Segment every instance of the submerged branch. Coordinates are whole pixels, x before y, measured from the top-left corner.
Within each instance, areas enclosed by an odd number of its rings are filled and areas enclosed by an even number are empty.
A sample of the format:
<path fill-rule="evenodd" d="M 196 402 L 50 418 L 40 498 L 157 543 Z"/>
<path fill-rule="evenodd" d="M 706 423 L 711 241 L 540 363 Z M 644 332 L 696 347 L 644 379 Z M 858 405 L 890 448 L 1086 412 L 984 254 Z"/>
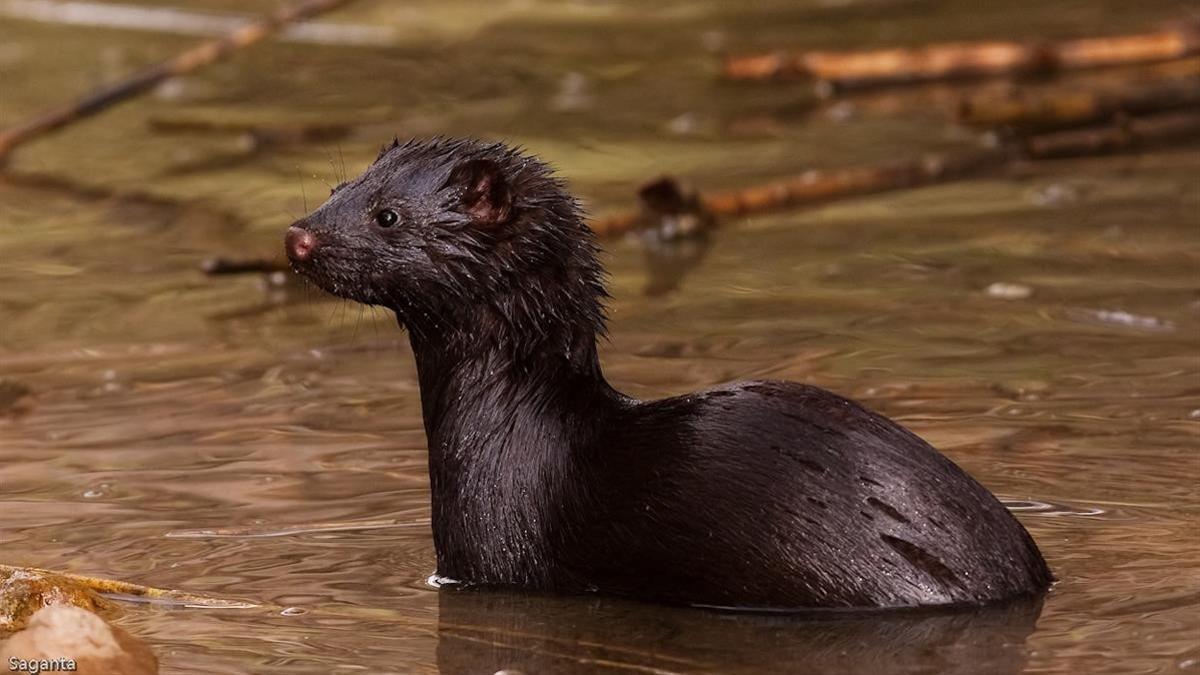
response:
<path fill-rule="evenodd" d="M 1200 112 L 1189 110 L 1133 118 L 1121 116 L 1116 124 L 1017 137 L 1009 144 L 873 165 L 835 169 L 815 169 L 758 185 L 735 189 L 702 193 L 686 190 L 673 177 L 660 177 L 646 184 L 639 192 L 640 208 L 597 219 L 589 224 L 599 237 L 614 237 L 636 230 L 665 227 L 675 230 L 683 212 L 694 222 L 710 222 L 721 217 L 735 217 L 793 207 L 805 206 L 874 193 L 922 186 L 976 177 L 1008 165 L 1014 158 L 1043 159 L 1087 155 L 1096 155 L 1133 150 L 1152 144 L 1200 136 Z M 660 195 L 676 195 L 671 199 L 662 199 Z M 685 211 L 679 204 L 689 205 Z"/>
<path fill-rule="evenodd" d="M 714 193 L 701 198 L 704 205 L 715 215 L 739 215 L 776 209 L 797 204 L 813 204 L 847 197 L 905 188 L 911 188 L 976 175 L 981 171 L 1003 164 L 1008 156 L 1003 150 L 982 149 L 956 153 L 930 156 L 880 165 L 830 170 L 811 170 L 796 176 L 753 187 Z"/>
<path fill-rule="evenodd" d="M 353 0 L 302 0 L 294 4 L 275 10 L 257 22 L 242 27 L 221 38 L 202 43 L 168 60 L 145 68 L 117 82 L 100 88 L 73 102 L 48 110 L 10 128 L 0 131 L 0 163 L 4 162 L 14 149 L 24 143 L 59 129 L 76 121 L 96 114 L 120 102 L 149 90 L 168 78 L 188 73 L 227 57 L 234 52 L 257 43 L 285 26 L 337 8 L 347 4 Z"/>
<path fill-rule="evenodd" d="M 1024 151 L 1030 158 L 1043 159 L 1097 155 L 1136 150 L 1148 145 L 1200 136 L 1200 111 L 1184 111 L 1133 118 L 1121 118 L 1114 124 L 1031 136 L 1020 141 Z"/>
<path fill-rule="evenodd" d="M 0 564 L 0 576 L 34 576 L 51 580 L 60 579 L 98 594 L 123 596 L 168 601 L 172 603 L 191 607 L 237 609 L 258 607 L 257 603 L 206 596 L 176 590 L 156 588 L 128 582 L 30 567 L 19 567 Z"/>
<path fill-rule="evenodd" d="M 978 96 L 966 98 L 959 105 L 958 116 L 960 121 L 973 126 L 1012 126 L 1026 128 L 1048 128 L 1078 126 L 1111 120 L 1121 115 L 1142 115 L 1184 108 L 1200 106 L 1200 78 L 1190 77 L 1135 87 L 1122 91 L 1049 92 L 1037 94 L 1024 93 L 1013 96 Z"/>
<path fill-rule="evenodd" d="M 733 80 L 771 80 L 800 77 L 813 79 L 838 87 L 849 87 L 986 76 L 1042 74 L 1064 71 L 1180 59 L 1200 52 L 1200 29 L 1195 24 L 1152 33 L 1033 43 L 990 41 L 934 44 L 922 47 L 858 51 L 827 51 L 785 52 L 728 58 L 724 65 L 724 76 Z"/>
<path fill-rule="evenodd" d="M 110 202 L 154 209 L 175 217 L 187 215 L 198 216 L 208 222 L 219 223 L 227 228 L 240 229 L 245 225 L 241 217 L 232 212 L 221 209 L 203 200 L 179 200 L 142 191 L 126 191 L 104 185 L 84 183 L 66 177 L 42 173 L 6 171 L 0 173 L 0 185 L 7 184 L 26 189 L 56 192 L 84 202 Z"/>
<path fill-rule="evenodd" d="M 925 185 L 973 176 L 1004 164 L 1010 156 L 1006 149 L 984 149 L 937 155 L 869 166 L 822 170 L 816 169 L 756 186 L 701 194 L 692 194 L 690 200 L 699 205 L 699 211 L 709 218 L 739 216 L 789 207 L 821 203 L 849 197 Z M 636 229 L 652 226 L 663 218 L 663 212 L 653 203 L 643 197 L 641 209 L 598 219 L 590 225 L 600 237 L 614 237 Z M 643 187 L 643 196 L 652 186 L 657 193 L 669 189 L 684 194 L 688 194 L 672 177 L 662 177 Z"/>
<path fill-rule="evenodd" d="M 194 608 L 223 609 L 240 609 L 260 607 L 255 603 L 226 599 L 140 585 L 127 582 L 36 568 L 0 564 L 0 632 L 14 632 L 25 628 L 31 617 L 42 607 L 53 605 L 65 605 L 79 607 L 91 612 L 109 612 L 113 607 L 109 600 L 129 600 Z"/>
<path fill-rule="evenodd" d="M 226 134 L 241 135 L 250 139 L 255 146 L 270 145 L 285 145 L 343 140 L 352 133 L 352 125 L 335 123 L 300 123 L 288 125 L 273 125 L 234 121 L 226 121 L 198 118 L 152 117 L 146 122 L 152 131 L 163 133 L 196 134 Z"/>

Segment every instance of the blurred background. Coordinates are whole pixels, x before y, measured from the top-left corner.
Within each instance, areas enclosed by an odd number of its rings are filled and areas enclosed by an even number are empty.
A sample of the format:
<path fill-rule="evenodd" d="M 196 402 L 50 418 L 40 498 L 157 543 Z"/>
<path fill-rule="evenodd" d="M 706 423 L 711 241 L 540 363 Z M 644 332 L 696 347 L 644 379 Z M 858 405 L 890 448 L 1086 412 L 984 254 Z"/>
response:
<path fill-rule="evenodd" d="M 1104 68 L 865 87 L 794 73 L 737 82 L 726 70 L 729 57 L 999 40 L 1031 45 L 1126 34 L 1159 34 L 1200 18 L 1198 5 L 1178 0 L 977 3 L 952 0 L 382 2 L 361 0 L 319 15 L 213 65 L 165 79 L 140 96 L 11 149 L 0 186 L 0 562 L 78 572 L 262 603 L 255 609 L 217 611 L 129 605 L 113 620 L 154 648 L 165 672 L 800 672 L 1172 672 L 1200 668 L 1200 158 L 1195 41 L 1178 53 Z M 389 314 L 329 298 L 281 271 L 283 231 L 393 138 L 464 134 L 516 143 L 554 164 L 600 222 L 611 278 L 611 338 L 602 348 L 609 380 L 631 394 L 650 398 L 753 377 L 803 380 L 861 400 L 920 433 L 1003 498 L 1037 539 L 1060 581 L 1043 605 L 961 615 L 855 620 L 726 615 L 609 600 L 439 593 L 425 582 L 433 570 L 423 427 L 408 341 Z M 0 0 L 0 128 L 11 127 L 275 10 L 272 2 Z M 908 158 L 925 173 L 820 199 L 721 213 L 704 195 L 733 195 L 802 174 L 838 183 L 847 168 L 885 171 Z M 1118 101 L 1081 131 L 1057 117 L 980 124 L 968 112 L 1060 95 Z M 663 174 L 675 176 L 698 214 L 661 213 L 638 203 L 638 187 Z M 211 275 L 234 261 L 252 272 Z M 1072 152 L 1045 151 L 1046 143 L 1074 143 Z"/>

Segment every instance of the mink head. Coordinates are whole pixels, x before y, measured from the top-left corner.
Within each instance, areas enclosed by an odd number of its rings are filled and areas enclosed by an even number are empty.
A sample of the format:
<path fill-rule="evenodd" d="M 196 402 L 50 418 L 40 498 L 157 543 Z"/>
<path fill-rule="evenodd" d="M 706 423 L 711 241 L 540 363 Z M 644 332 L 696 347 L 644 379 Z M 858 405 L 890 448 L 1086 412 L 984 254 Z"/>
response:
<path fill-rule="evenodd" d="M 391 308 L 415 337 L 439 341 L 458 339 L 503 340 L 534 348 L 548 340 L 565 340 L 567 351 L 603 331 L 603 278 L 592 233 L 583 222 L 579 205 L 543 162 L 504 145 L 440 138 L 391 143 L 362 175 L 337 187 L 323 205 L 288 229 L 286 248 L 294 269 L 333 294 L 359 302 Z"/>

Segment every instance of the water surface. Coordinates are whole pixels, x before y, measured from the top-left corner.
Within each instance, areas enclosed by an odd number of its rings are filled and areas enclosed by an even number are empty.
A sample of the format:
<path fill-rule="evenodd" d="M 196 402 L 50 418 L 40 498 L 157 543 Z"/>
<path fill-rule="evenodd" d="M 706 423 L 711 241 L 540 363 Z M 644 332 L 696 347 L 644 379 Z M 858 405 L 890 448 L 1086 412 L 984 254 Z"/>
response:
<path fill-rule="evenodd" d="M 260 609 L 211 611 L 128 605 L 117 622 L 153 645 L 167 673 L 321 672 L 800 672 L 1127 673 L 1200 669 L 1200 151 L 1192 144 L 1127 156 L 1055 162 L 981 179 L 729 223 L 676 291 L 648 297 L 650 274 L 636 242 L 606 243 L 614 297 L 604 363 L 612 382 L 635 396 L 668 395 L 743 378 L 796 378 L 860 399 L 919 432 L 1008 502 L 1037 539 L 1060 581 L 1044 603 L 953 614 L 796 617 L 733 615 L 604 599 L 438 591 L 425 582 L 433 570 L 424 439 L 412 354 L 391 316 L 253 277 L 205 279 L 197 265 L 210 254 L 279 256 L 283 229 L 345 175 L 359 172 L 391 134 L 467 133 L 516 141 L 556 164 L 596 212 L 620 208 L 639 180 L 670 170 L 707 187 L 725 187 L 804 168 L 876 161 L 966 145 L 973 137 L 949 122 L 938 88 L 857 98 L 850 107 L 819 106 L 807 89 L 735 86 L 713 82 L 713 49 L 905 44 L 935 39 L 1058 35 L 1150 29 L 1182 11 L 1176 2 L 1017 2 L 985 10 L 975 3 L 879 1 L 862 3 L 561 3 L 363 3 L 328 19 L 392 29 L 391 48 L 271 43 L 21 151 L 13 167 L 143 196 L 104 200 L 53 187 L 0 182 L 0 372 L 35 391 L 35 408 L 20 419 L 0 418 L 0 549 L 3 563 L 53 568 L 255 601 Z M 0 20 L 0 121 L 6 122 L 181 48 L 190 37 Z M 151 132 L 148 122 L 160 118 L 234 120 L 284 126 L 317 120 L 355 125 L 345 139 L 251 150 L 237 135 Z M 195 532 L 240 527 L 233 536 Z M 270 4 L 224 3 L 230 11 Z"/>

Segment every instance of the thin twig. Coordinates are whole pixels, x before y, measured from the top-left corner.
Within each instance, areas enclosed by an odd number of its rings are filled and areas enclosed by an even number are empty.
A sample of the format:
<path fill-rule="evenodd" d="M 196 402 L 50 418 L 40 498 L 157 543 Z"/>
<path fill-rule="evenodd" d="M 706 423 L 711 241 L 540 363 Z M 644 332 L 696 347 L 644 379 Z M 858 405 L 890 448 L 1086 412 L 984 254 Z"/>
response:
<path fill-rule="evenodd" d="M 1136 150 L 1148 145 L 1186 138 L 1200 137 L 1200 112 L 1188 111 L 1161 114 L 1143 117 L 1119 119 L 1116 124 L 1037 135 L 1022 140 L 1023 151 L 1031 158 L 1042 159 L 1099 155 Z"/>
<path fill-rule="evenodd" d="M 156 132 L 190 134 L 236 134 L 249 136 L 256 145 L 280 145 L 336 141 L 348 137 L 352 130 L 352 125 L 348 124 L 318 122 L 274 125 L 235 121 L 225 121 L 197 118 L 152 117 L 147 122 L 150 129 Z"/>
<path fill-rule="evenodd" d="M 43 112 L 0 133 L 0 163 L 4 162 L 15 148 L 28 141 L 52 132 L 76 121 L 96 114 L 120 102 L 147 91 L 170 77 L 186 74 L 222 59 L 234 52 L 257 43 L 285 26 L 346 5 L 354 0 L 302 0 L 296 4 L 278 9 L 256 22 L 240 28 L 221 38 L 204 42 L 168 60 L 145 68 L 117 82 L 100 88 L 75 101 Z"/>

